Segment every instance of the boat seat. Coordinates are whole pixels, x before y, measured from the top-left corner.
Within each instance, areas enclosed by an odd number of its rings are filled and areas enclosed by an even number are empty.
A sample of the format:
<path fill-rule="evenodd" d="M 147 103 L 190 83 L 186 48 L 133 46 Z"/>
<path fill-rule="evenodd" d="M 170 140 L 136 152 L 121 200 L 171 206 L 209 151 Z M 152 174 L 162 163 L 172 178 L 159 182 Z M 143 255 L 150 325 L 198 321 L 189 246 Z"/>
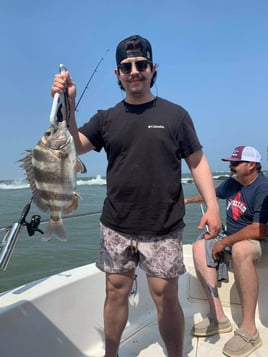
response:
<path fill-rule="evenodd" d="M 267 307 L 268 293 L 268 284 L 265 283 L 268 271 L 268 241 L 263 250 L 263 256 L 256 263 L 257 271 L 260 283 L 258 300 L 256 312 L 256 319 L 261 325 L 268 326 L 268 311 Z M 241 309 L 239 297 L 234 278 L 234 274 L 231 263 L 229 261 L 228 268 L 229 282 L 218 282 L 218 290 L 223 306 L 230 309 L 230 313 L 235 320 L 240 318 L 241 314 Z M 191 263 L 187 269 L 189 282 L 188 287 L 188 300 L 193 303 L 204 302 L 207 310 L 207 299 L 200 282 L 196 275 L 194 266 Z"/>

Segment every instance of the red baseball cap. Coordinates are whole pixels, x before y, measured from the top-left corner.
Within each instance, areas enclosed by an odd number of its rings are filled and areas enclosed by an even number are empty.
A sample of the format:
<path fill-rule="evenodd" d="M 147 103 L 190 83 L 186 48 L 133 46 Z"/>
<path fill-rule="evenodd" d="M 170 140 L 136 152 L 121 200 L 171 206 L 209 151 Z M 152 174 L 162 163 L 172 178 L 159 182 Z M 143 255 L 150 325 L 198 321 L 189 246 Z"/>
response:
<path fill-rule="evenodd" d="M 240 161 L 257 162 L 257 163 L 261 162 L 261 156 L 259 152 L 253 147 L 249 146 L 239 146 L 234 149 L 232 154 L 231 157 L 227 158 L 223 158 L 220 160 L 225 161 Z"/>

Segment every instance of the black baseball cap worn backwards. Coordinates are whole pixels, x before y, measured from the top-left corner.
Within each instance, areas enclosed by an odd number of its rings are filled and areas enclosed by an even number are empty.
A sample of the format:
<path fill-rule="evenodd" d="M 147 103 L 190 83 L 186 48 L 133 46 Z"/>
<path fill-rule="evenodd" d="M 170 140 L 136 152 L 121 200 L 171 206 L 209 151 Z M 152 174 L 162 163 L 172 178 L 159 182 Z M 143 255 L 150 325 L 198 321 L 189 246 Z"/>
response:
<path fill-rule="evenodd" d="M 146 39 L 138 35 L 133 35 L 121 41 L 118 45 L 116 51 L 116 62 L 118 66 L 124 58 L 137 57 L 144 57 L 148 59 L 151 63 L 153 61 L 152 56 L 152 48 L 150 42 Z"/>

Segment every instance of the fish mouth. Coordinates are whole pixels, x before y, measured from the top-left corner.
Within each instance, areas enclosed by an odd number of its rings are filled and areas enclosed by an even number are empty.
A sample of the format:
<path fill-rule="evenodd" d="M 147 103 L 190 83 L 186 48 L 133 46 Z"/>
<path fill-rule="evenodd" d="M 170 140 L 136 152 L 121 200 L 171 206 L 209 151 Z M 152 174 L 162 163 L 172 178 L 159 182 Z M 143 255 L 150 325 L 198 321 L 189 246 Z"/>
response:
<path fill-rule="evenodd" d="M 67 140 L 61 145 L 59 146 L 59 150 L 64 148 L 69 145 L 72 141 L 73 139 L 71 135 L 69 136 L 68 136 Z"/>
<path fill-rule="evenodd" d="M 51 146 L 51 149 L 54 150 L 58 151 L 65 150 L 71 143 L 71 138 L 68 138 L 67 140 L 61 143 L 59 143 L 53 146 Z"/>

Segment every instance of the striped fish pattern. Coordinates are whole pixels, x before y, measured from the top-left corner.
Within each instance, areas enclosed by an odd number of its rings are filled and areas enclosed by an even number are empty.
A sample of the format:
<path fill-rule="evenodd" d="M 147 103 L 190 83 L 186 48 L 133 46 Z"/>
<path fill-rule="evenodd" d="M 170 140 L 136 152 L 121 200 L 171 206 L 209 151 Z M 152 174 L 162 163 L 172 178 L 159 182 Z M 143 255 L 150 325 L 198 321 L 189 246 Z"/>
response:
<path fill-rule="evenodd" d="M 63 225 L 62 214 L 68 214 L 78 208 L 78 195 L 75 191 L 76 183 L 76 172 L 86 173 L 86 168 L 76 154 L 73 138 L 68 129 L 65 120 L 58 123 L 57 129 L 50 127 L 41 138 L 33 150 L 28 150 L 26 156 L 19 161 L 23 162 L 21 166 L 25 169 L 27 178 L 30 184 L 32 192 L 33 201 L 40 210 L 50 212 L 50 220 L 44 232 L 42 240 L 46 241 L 51 239 L 53 235 L 63 241 L 67 241 L 66 233 Z"/>

